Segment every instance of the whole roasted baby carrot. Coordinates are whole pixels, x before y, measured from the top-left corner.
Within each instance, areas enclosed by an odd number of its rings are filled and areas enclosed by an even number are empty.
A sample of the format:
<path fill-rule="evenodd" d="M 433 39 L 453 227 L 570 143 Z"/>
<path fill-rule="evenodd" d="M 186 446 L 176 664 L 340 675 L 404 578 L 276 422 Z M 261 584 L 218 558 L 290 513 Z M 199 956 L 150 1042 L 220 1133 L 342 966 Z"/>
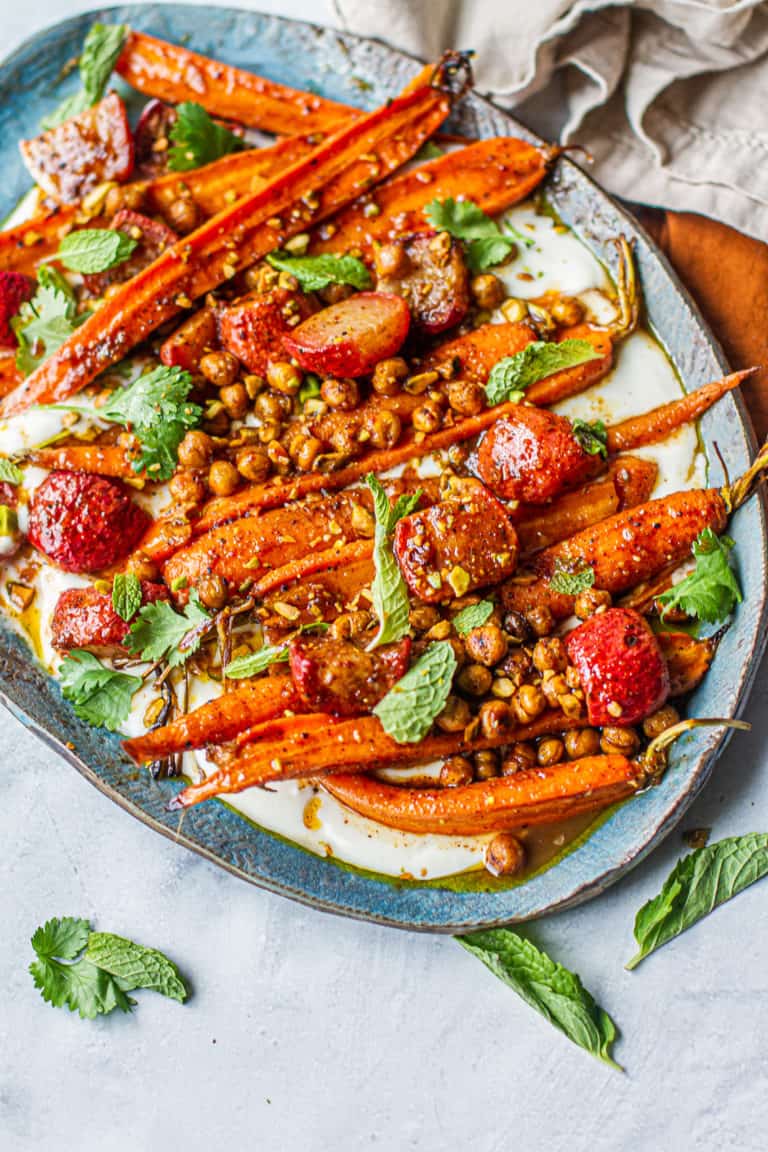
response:
<path fill-rule="evenodd" d="M 29 455 L 31 462 L 49 470 L 81 471 L 111 477 L 136 480 L 145 478 L 143 473 L 138 473 L 133 469 L 131 456 L 125 449 L 116 444 L 79 443 L 39 449 Z"/>
<path fill-rule="evenodd" d="M 178 314 L 196 298 L 229 279 L 316 220 L 323 219 L 410 158 L 446 117 L 457 94 L 449 86 L 458 69 L 467 70 L 464 60 L 453 55 L 438 64 L 431 81 L 346 127 L 296 164 L 168 248 L 152 264 L 124 284 L 0 406 L 0 415 L 8 416 L 33 404 L 60 401 L 78 391 L 110 364 L 117 361 L 165 321 Z"/>

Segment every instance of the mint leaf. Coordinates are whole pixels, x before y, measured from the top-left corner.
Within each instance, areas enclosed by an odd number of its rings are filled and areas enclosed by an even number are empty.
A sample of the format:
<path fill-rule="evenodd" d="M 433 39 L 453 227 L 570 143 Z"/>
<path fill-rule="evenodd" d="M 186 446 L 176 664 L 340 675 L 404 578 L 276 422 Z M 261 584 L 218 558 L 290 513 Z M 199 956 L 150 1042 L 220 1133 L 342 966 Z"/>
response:
<path fill-rule="evenodd" d="M 649 954 L 692 926 L 720 905 L 768 874 L 768 834 L 753 833 L 724 839 L 694 851 L 677 862 L 658 895 L 641 907 L 635 920 L 634 934 L 640 950 L 625 967 L 632 970 Z"/>
<path fill-rule="evenodd" d="M 141 679 L 106 667 L 91 653 L 82 649 L 73 649 L 67 654 L 62 662 L 59 673 L 63 697 L 73 704 L 76 715 L 92 725 L 104 727 L 115 732 L 127 719 L 130 714 L 132 697 L 142 685 Z"/>
<path fill-rule="evenodd" d="M 413 494 L 402 494 L 392 507 L 385 490 L 374 474 L 368 474 L 365 480 L 373 494 L 375 522 L 374 545 L 374 560 L 375 574 L 372 586 L 372 604 L 379 622 L 379 629 L 368 649 L 373 649 L 381 645 L 398 641 L 406 635 L 409 629 L 409 608 L 408 590 L 392 550 L 391 536 L 398 521 L 416 508 L 421 496 L 421 489 Z"/>
<path fill-rule="evenodd" d="M 112 72 L 123 47 L 128 30 L 128 25 L 107 25 L 95 22 L 86 36 L 79 60 L 79 69 L 82 89 L 68 97 L 48 116 L 40 124 L 44 130 L 52 128 L 69 118 L 78 114 L 102 99 Z"/>
<path fill-rule="evenodd" d="M 142 596 L 141 583 L 135 573 L 117 573 L 113 579 L 112 594 L 112 605 L 118 616 L 125 621 L 131 620 L 141 606 Z"/>
<path fill-rule="evenodd" d="M 86 959 L 103 971 L 119 979 L 121 988 L 126 992 L 141 988 L 154 990 L 181 1003 L 187 999 L 188 991 L 175 965 L 160 951 L 140 945 L 122 937 L 109 933 L 91 932 L 87 944 Z"/>
<path fill-rule="evenodd" d="M 20 485 L 23 480 L 23 473 L 19 467 L 6 457 L 0 457 L 0 482 L 8 483 L 14 486 Z"/>
<path fill-rule="evenodd" d="M 504 927 L 457 936 L 457 942 L 484 963 L 489 970 L 574 1043 L 610 1066 L 620 1070 L 620 1066 L 612 1059 L 611 1048 L 617 1036 L 617 1030 L 611 1018 L 595 1001 L 578 976 L 557 963 L 530 941 Z"/>
<path fill-rule="evenodd" d="M 240 679 L 247 678 L 257 675 L 274 663 L 288 660 L 288 653 L 287 646 L 265 646 L 257 651 L 241 656 L 230 662 L 225 669 L 225 677 L 232 679 Z"/>
<path fill-rule="evenodd" d="M 178 367 L 161 366 L 140 377 L 132 384 L 113 393 L 108 402 L 99 412 L 101 418 L 130 428 L 140 441 L 141 453 L 132 465 L 137 472 L 145 469 L 152 480 L 167 480 L 173 475 L 178 459 L 178 448 L 188 429 L 196 426 L 202 418 L 201 406 L 189 402 L 187 398 L 193 386 L 193 380 L 190 373 Z"/>
<path fill-rule="evenodd" d="M 716 623 L 726 618 L 742 600 L 742 593 L 737 579 L 729 561 L 729 554 L 734 547 L 734 541 L 726 536 L 717 537 L 711 528 L 706 528 L 699 535 L 692 548 L 696 563 L 694 571 L 657 598 L 662 608 L 662 617 L 673 608 L 679 609 L 687 615 L 708 623 Z"/>
<path fill-rule="evenodd" d="M 168 168 L 178 173 L 200 167 L 246 147 L 244 141 L 228 129 L 216 123 L 201 105 L 193 102 L 182 102 L 177 107 L 177 117 L 168 135 L 175 146 L 168 150 Z"/>
<path fill-rule="evenodd" d="M 32 372 L 65 341 L 86 318 L 86 314 L 77 315 L 77 304 L 74 292 L 62 275 L 53 268 L 44 265 L 37 270 L 38 287 L 32 299 L 22 304 L 17 315 L 10 321 L 19 346 L 16 356 L 16 366 L 25 376 Z"/>
<path fill-rule="evenodd" d="M 504 358 L 496 363 L 491 370 L 485 388 L 489 404 L 493 406 L 516 397 L 532 384 L 559 371 L 599 358 L 599 354 L 587 340 L 568 339 L 557 343 L 534 341 L 513 356 Z"/>
<path fill-rule="evenodd" d="M 374 714 L 379 718 L 385 731 L 399 743 L 415 743 L 421 741 L 443 708 L 450 692 L 457 663 L 455 654 L 449 641 L 439 641 L 431 644 L 419 659 L 374 709 Z"/>
<path fill-rule="evenodd" d="M 307 292 L 319 290 L 333 283 L 350 285 L 357 289 L 369 288 L 372 283 L 371 275 L 363 262 L 355 257 L 344 255 L 325 254 L 314 256 L 292 256 L 283 252 L 275 252 L 267 255 L 267 261 L 276 269 L 293 275 L 298 281 L 303 291 Z"/>
<path fill-rule="evenodd" d="M 57 255 L 66 268 L 72 271 L 85 274 L 99 273 L 110 269 L 122 263 L 130 257 L 137 245 L 137 241 L 119 230 L 107 229 L 81 229 L 70 233 L 61 241 Z"/>
<path fill-rule="evenodd" d="M 485 600 L 468 606 L 454 616 L 452 622 L 455 629 L 460 635 L 465 635 L 475 628 L 480 627 L 486 623 L 495 608 L 493 602 Z"/>
<path fill-rule="evenodd" d="M 575 418 L 572 422 L 572 433 L 586 454 L 593 455 L 599 455 L 606 459 L 608 455 L 607 442 L 607 432 L 604 422 L 599 419 L 590 423 Z"/>
<path fill-rule="evenodd" d="M 577 596 L 594 585 L 595 577 L 594 570 L 588 565 L 576 571 L 571 570 L 559 559 L 549 580 L 550 587 L 556 592 L 564 595 Z"/>
<path fill-rule="evenodd" d="M 210 620 L 210 616 L 201 603 L 197 593 L 193 591 L 181 615 L 167 601 L 158 601 L 144 605 L 140 610 L 124 642 L 129 651 L 148 661 L 166 660 L 171 667 L 181 665 L 199 648 L 202 636 L 182 652 L 178 647 L 188 634 L 201 623 Z"/>

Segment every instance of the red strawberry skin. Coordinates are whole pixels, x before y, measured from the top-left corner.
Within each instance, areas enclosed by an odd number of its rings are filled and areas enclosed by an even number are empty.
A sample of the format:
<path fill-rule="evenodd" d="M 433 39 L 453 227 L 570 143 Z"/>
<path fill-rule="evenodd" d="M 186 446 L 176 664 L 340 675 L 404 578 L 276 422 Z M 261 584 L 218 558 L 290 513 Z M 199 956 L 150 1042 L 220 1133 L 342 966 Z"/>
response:
<path fill-rule="evenodd" d="M 31 299 L 36 287 L 31 278 L 21 273 L 10 271 L 0 271 L 0 347 L 14 348 L 18 345 L 9 321 L 17 315 L 22 303 Z"/>
<path fill-rule="evenodd" d="M 88 650 L 99 656 L 110 657 L 127 651 L 122 646 L 131 625 L 130 621 L 123 620 L 114 610 L 111 593 L 102 593 L 94 587 L 67 589 L 60 594 L 51 619 L 52 640 L 54 647 L 63 652 L 75 648 Z M 162 584 L 141 581 L 142 605 L 170 599 L 168 589 Z"/>
<path fill-rule="evenodd" d="M 586 700 L 590 724 L 597 726 L 628 726 L 637 723 L 658 709 L 667 699 L 670 687 L 669 672 L 660 647 L 651 629 L 639 614 L 629 609 L 613 608 L 590 618 L 568 635 L 566 644 L 569 661 L 577 668 Z"/>

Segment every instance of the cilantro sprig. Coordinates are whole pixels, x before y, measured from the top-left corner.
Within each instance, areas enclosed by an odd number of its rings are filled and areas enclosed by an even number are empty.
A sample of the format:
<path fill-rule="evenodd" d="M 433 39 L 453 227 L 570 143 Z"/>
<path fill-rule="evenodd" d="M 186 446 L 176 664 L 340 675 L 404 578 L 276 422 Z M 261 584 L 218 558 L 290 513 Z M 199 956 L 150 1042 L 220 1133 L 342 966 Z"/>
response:
<path fill-rule="evenodd" d="M 79 60 L 79 70 L 82 87 L 66 99 L 49 115 L 41 123 L 41 127 L 46 130 L 54 127 L 71 117 L 77 115 L 102 99 L 129 30 L 127 25 L 107 25 L 95 22 L 85 38 Z"/>
<path fill-rule="evenodd" d="M 129 651 L 148 661 L 166 660 L 172 668 L 182 664 L 200 647 L 202 635 L 198 635 L 181 650 L 180 646 L 199 625 L 210 620 L 210 615 L 203 606 L 196 591 L 192 591 L 189 601 L 180 614 L 166 601 L 157 601 L 141 607 L 124 641 Z"/>
<path fill-rule="evenodd" d="M 191 170 L 212 162 L 224 156 L 244 149 L 246 145 L 243 140 L 228 129 L 216 123 L 201 105 L 193 102 L 181 102 L 177 108 L 177 117 L 168 134 L 173 145 L 168 152 L 168 166 L 172 171 L 181 172 Z"/>
<path fill-rule="evenodd" d="M 267 255 L 267 260 L 276 270 L 288 273 L 296 277 L 303 291 L 307 292 L 319 290 L 331 284 L 345 284 L 361 290 L 371 287 L 372 281 L 371 275 L 363 262 L 355 257 L 347 255 L 323 254 L 312 256 L 293 256 L 283 252 L 275 252 Z"/>
<path fill-rule="evenodd" d="M 140 678 L 106 667 L 91 653 L 83 649 L 73 649 L 65 656 L 60 669 L 60 679 L 63 697 L 72 703 L 77 716 L 93 726 L 104 727 L 111 731 L 117 731 L 130 715 L 132 698 L 142 685 Z"/>
<path fill-rule="evenodd" d="M 133 254 L 138 242 L 122 231 L 111 229 L 83 229 L 71 232 L 61 240 L 57 257 L 66 268 L 77 273 L 92 274 L 104 272 L 126 261 Z"/>
<path fill-rule="evenodd" d="M 489 405 L 494 406 L 504 402 L 519 402 L 523 397 L 526 389 L 538 381 L 568 368 L 599 358 L 599 354 L 587 340 L 567 339 L 560 342 L 533 341 L 513 356 L 505 357 L 496 363 L 491 370 L 485 389 Z"/>
<path fill-rule="evenodd" d="M 695 561 L 695 570 L 659 597 L 658 601 L 662 608 L 662 618 L 673 609 L 679 609 L 687 615 L 707 623 L 716 623 L 727 618 L 743 597 L 738 581 L 729 561 L 729 556 L 735 545 L 731 538 L 725 535 L 718 537 L 709 526 L 700 533 L 693 545 L 692 550 Z"/>
<path fill-rule="evenodd" d="M 412 494 L 402 494 L 392 506 L 385 490 L 378 479 L 370 473 L 365 479 L 373 495 L 375 520 L 374 551 L 375 575 L 372 586 L 372 604 L 379 622 L 379 629 L 369 649 L 401 640 L 409 630 L 409 602 L 407 588 L 393 552 L 391 538 L 398 520 L 414 511 L 421 497 L 421 489 Z"/>
<path fill-rule="evenodd" d="M 425 208 L 425 216 L 436 229 L 447 232 L 455 238 L 463 241 L 467 247 L 467 261 L 471 271 L 477 273 L 504 262 L 512 253 L 518 243 L 529 247 L 533 241 L 508 225 L 504 231 L 471 200 L 456 200 L 448 197 L 444 201 L 434 200 Z"/>
<path fill-rule="evenodd" d="M 87 313 L 78 314 L 76 297 L 71 287 L 62 275 L 53 268 L 44 265 L 37 270 L 38 287 L 33 297 L 21 305 L 18 315 L 10 321 L 19 346 L 16 355 L 16 366 L 23 375 L 29 375 L 67 339 L 87 317 Z"/>
<path fill-rule="evenodd" d="M 141 452 L 132 465 L 137 472 L 145 469 L 150 478 L 157 480 L 167 480 L 173 475 L 178 459 L 178 448 L 187 430 L 196 426 L 202 418 L 201 406 L 189 402 L 187 398 L 193 386 L 193 380 L 190 373 L 178 367 L 161 366 L 138 378 L 133 384 L 115 391 L 99 414 L 102 419 L 130 427 L 140 442 Z"/>

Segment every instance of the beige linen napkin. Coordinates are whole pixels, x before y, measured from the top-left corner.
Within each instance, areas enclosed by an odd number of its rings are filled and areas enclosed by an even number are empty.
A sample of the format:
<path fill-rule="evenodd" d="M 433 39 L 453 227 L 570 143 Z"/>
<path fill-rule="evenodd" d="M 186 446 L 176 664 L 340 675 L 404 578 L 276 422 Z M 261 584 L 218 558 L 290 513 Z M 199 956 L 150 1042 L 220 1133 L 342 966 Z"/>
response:
<path fill-rule="evenodd" d="M 337 19 L 345 29 L 384 40 L 429 59 L 446 47 L 475 48 L 477 88 L 505 107 L 516 108 L 522 121 L 539 131 L 558 132 L 562 142 L 579 142 L 595 157 L 593 175 L 611 191 L 636 201 L 713 216 L 757 238 L 768 239 L 768 4 L 759 0 L 648 0 L 615 4 L 605 0 L 361 0 L 330 0 Z"/>

